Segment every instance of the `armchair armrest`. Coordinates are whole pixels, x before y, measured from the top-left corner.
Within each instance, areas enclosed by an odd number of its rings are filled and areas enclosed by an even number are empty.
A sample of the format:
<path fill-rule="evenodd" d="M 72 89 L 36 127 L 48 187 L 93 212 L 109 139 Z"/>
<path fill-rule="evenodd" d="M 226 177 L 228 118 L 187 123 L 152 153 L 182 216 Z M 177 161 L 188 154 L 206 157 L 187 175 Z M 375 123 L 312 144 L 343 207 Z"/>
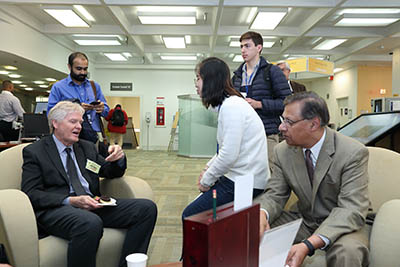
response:
<path fill-rule="evenodd" d="M 370 267 L 391 266 L 398 266 L 398 246 L 400 242 L 400 199 L 395 199 L 384 203 L 380 208 L 375 218 L 370 237 Z"/>
<path fill-rule="evenodd" d="M 19 190 L 13 189 L 7 189 L 3 190 L 0 190 L 0 243 L 4 244 L 8 258 L 11 264 L 16 267 L 23 266 L 39 266 L 39 257 L 38 238 L 36 220 L 31 203 L 26 194 Z"/>
<path fill-rule="evenodd" d="M 100 191 L 104 194 L 110 196 L 117 196 L 121 198 L 143 198 L 153 200 L 153 192 L 149 184 L 145 181 L 139 178 L 131 176 L 124 176 L 120 178 L 111 179 L 107 179 L 101 178 L 100 181 Z"/>

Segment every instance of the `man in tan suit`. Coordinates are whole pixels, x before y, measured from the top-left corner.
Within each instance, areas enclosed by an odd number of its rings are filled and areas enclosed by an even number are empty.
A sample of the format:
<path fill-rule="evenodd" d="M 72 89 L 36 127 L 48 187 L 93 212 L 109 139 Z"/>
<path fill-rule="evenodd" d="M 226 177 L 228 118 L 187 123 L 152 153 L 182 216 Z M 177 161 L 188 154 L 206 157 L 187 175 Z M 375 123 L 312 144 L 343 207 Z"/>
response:
<path fill-rule="evenodd" d="M 368 187 L 368 151 L 366 147 L 358 142 L 326 127 L 329 121 L 329 113 L 325 101 L 313 92 L 302 92 L 287 97 L 284 103 L 285 108 L 282 117 L 282 122 L 279 128 L 286 141 L 280 143 L 274 150 L 275 161 L 272 167 L 272 175 L 267 184 L 267 189 L 260 199 L 262 209 L 260 213 L 260 229 L 261 233 L 270 228 L 300 218 L 304 219 L 287 258 L 287 264 L 291 267 L 301 266 L 307 255 L 312 256 L 317 249 L 323 249 L 318 254 L 325 253 L 328 266 L 354 267 L 368 265 L 368 228 L 365 221 L 369 206 Z M 297 210 L 289 212 L 282 211 L 292 191 L 298 196 Z M 306 260 L 313 260 L 312 257 Z"/>

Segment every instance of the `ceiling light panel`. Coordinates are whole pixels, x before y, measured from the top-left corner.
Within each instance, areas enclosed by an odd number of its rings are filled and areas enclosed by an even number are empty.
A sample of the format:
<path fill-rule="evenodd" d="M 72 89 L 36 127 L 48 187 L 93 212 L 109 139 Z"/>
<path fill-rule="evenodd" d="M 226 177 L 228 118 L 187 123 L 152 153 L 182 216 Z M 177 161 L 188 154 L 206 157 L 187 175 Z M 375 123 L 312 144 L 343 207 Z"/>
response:
<path fill-rule="evenodd" d="M 282 8 L 284 9 L 259 9 L 259 11 L 253 22 L 250 27 L 250 29 L 265 30 L 272 30 L 276 28 L 279 23 L 280 23 L 287 13 L 288 9 L 286 8 Z"/>
<path fill-rule="evenodd" d="M 266 48 L 271 48 L 275 43 L 275 41 L 266 41 L 268 42 L 263 42 L 263 47 Z M 231 41 L 229 45 L 231 47 L 240 47 L 240 41 Z"/>
<path fill-rule="evenodd" d="M 196 17 L 194 12 L 192 15 L 171 15 L 167 13 L 168 14 L 160 15 L 156 15 L 144 14 L 138 15 L 139 21 L 140 19 L 141 24 L 160 25 L 192 25 L 196 24 Z"/>
<path fill-rule="evenodd" d="M 2 75 L 6 75 L 10 73 L 7 71 L 0 71 L 1 76 Z"/>
<path fill-rule="evenodd" d="M 347 9 L 344 9 L 339 12 L 340 16 L 342 14 L 398 14 L 400 13 L 400 9 L 396 8 L 355 8 L 349 9 L 351 8 Z"/>
<path fill-rule="evenodd" d="M 165 37 L 163 36 L 162 38 L 164 43 L 167 49 L 168 48 L 186 48 L 185 40 L 184 37 Z"/>
<path fill-rule="evenodd" d="M 22 76 L 18 74 L 9 74 L 8 77 L 13 78 L 19 78 Z"/>
<path fill-rule="evenodd" d="M 367 14 L 363 13 L 365 14 L 344 14 L 339 17 L 336 21 L 335 26 L 361 27 L 376 26 L 376 27 L 389 25 L 399 20 L 400 18 L 400 14 Z"/>
<path fill-rule="evenodd" d="M 330 50 L 347 41 L 347 39 L 332 39 L 328 40 L 325 40 L 313 48 L 313 49 L 318 50 Z"/>
<path fill-rule="evenodd" d="M 197 56 L 169 56 L 165 56 L 161 55 L 160 58 L 163 60 L 176 60 L 180 61 L 178 60 L 191 61 L 195 61 L 197 60 Z"/>
<path fill-rule="evenodd" d="M 33 81 L 34 84 L 39 84 L 37 85 L 44 84 L 46 83 L 44 81 L 36 80 L 38 81 Z"/>
<path fill-rule="evenodd" d="M 57 80 L 53 78 L 45 78 L 45 80 L 50 82 L 54 82 Z"/>
<path fill-rule="evenodd" d="M 89 21 L 94 22 L 95 20 L 93 16 L 81 5 L 73 5 L 74 8 Z"/>
<path fill-rule="evenodd" d="M 126 59 L 122 54 L 118 53 L 104 53 L 104 56 L 108 57 L 110 60 L 115 61 L 127 61 L 127 57 Z"/>
<path fill-rule="evenodd" d="M 44 11 L 46 12 L 62 24 L 67 27 L 89 27 L 89 24 L 84 21 L 74 10 L 70 9 L 53 9 L 45 8 Z"/>
<path fill-rule="evenodd" d="M 73 41 L 79 45 L 86 46 L 102 46 L 100 45 L 107 46 L 114 46 L 121 45 L 121 43 L 117 40 L 96 40 L 93 39 L 89 40 L 75 40 Z"/>
<path fill-rule="evenodd" d="M 14 66 L 9 65 L 5 65 L 4 68 L 8 70 L 18 70 L 18 68 Z"/>

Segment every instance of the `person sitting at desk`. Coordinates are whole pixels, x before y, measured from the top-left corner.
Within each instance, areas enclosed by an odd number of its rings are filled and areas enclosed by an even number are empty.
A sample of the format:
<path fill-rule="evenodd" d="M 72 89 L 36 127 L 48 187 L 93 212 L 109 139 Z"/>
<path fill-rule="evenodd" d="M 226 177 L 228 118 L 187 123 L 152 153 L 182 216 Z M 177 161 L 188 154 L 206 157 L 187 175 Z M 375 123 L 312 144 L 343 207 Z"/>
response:
<path fill-rule="evenodd" d="M 234 184 L 236 179 L 242 176 L 250 175 L 254 177 L 253 198 L 264 191 L 269 174 L 267 145 L 264 125 L 254 109 L 248 104 L 240 93 L 234 89 L 231 81 L 229 68 L 225 62 L 215 57 L 204 59 L 196 68 L 196 88 L 204 106 L 218 112 L 217 145 L 217 153 L 207 164 L 198 179 L 198 188 L 203 194 L 187 206 L 183 211 L 182 218 L 187 217 L 212 208 L 212 189 L 217 189 L 217 206 L 225 204 L 234 200 Z"/>
<path fill-rule="evenodd" d="M 277 145 L 274 151 L 275 162 L 272 166 L 272 174 L 267 183 L 266 191 L 258 200 L 264 210 L 260 210 L 260 234 L 271 228 L 302 217 L 303 221 L 295 239 L 295 243 L 289 252 L 286 263 L 291 267 L 301 266 L 306 256 L 313 256 L 315 250 L 321 249 L 325 252 L 327 267 L 349 267 L 368 266 L 369 260 L 369 252 L 368 245 L 369 233 L 366 218 L 369 207 L 368 184 L 368 149 L 356 140 L 341 134 L 327 127 L 329 120 L 329 112 L 326 102 L 314 92 L 300 92 L 286 98 L 284 102 L 284 110 L 279 128 L 286 140 Z M 293 191 L 298 198 L 297 209 L 289 212 L 283 209 Z"/>
<path fill-rule="evenodd" d="M 126 158 L 121 148 L 117 145 L 111 145 L 108 150 L 109 156 L 105 159 L 97 152 L 94 143 L 84 140 L 79 140 L 79 136 L 84 109 L 78 104 L 67 101 L 61 101 L 51 109 L 48 118 L 53 134 L 44 138 L 24 148 L 23 153 L 22 191 L 27 194 L 32 204 L 38 224 L 39 231 L 69 240 L 67 257 L 68 267 L 95 267 L 97 250 L 103 233 L 103 227 L 120 228 L 126 228 L 127 232 L 121 254 L 119 266 L 128 266 L 124 257 L 135 252 L 146 253 L 157 217 L 157 207 L 151 200 L 143 199 L 117 199 L 117 205 L 110 207 L 101 207 L 93 197 L 102 195 L 99 190 L 99 176 L 107 178 L 115 178 L 120 177 L 124 174 L 126 167 Z"/>

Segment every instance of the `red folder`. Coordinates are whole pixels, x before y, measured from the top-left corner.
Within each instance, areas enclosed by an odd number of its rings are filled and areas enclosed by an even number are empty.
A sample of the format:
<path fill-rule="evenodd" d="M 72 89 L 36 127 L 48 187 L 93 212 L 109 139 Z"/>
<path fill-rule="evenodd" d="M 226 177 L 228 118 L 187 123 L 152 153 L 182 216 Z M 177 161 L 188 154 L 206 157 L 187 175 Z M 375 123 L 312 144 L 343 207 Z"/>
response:
<path fill-rule="evenodd" d="M 258 267 L 259 259 L 259 203 L 248 208 L 235 212 L 233 210 L 233 203 L 229 203 L 217 208 L 217 217 L 214 221 L 212 209 L 207 211 L 185 218 L 183 228 L 183 267 L 221 267 L 225 266 L 234 267 Z"/>

